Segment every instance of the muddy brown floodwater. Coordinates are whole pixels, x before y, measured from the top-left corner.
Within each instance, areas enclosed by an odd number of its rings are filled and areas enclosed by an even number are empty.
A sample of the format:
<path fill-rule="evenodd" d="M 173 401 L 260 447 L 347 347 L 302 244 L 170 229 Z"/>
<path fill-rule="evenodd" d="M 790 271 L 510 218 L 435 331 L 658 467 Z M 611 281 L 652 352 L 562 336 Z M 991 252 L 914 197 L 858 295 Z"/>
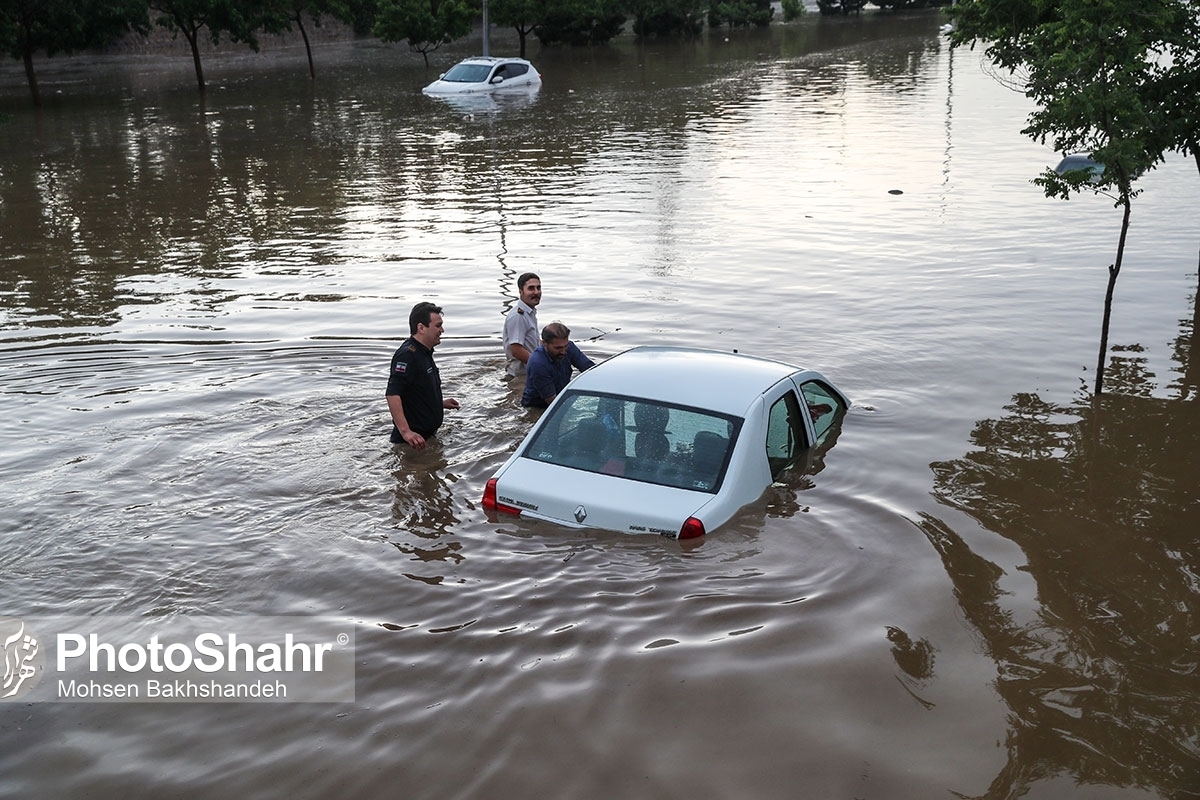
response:
<path fill-rule="evenodd" d="M 0 68 L 0 534 L 0 616 L 116 619 L 132 635 L 187 616 L 329 618 L 354 633 L 353 703 L 63 703 L 49 678 L 20 700 L 0 703 L 0 795 L 69 797 L 744 798 L 1188 798 L 1200 793 L 1197 522 L 1200 515 L 1200 436 L 1193 355 L 1200 187 L 1194 164 L 1174 157 L 1142 180 L 1114 313 L 1109 397 L 1090 403 L 1103 294 L 1121 220 L 1106 197 L 1049 201 L 1028 181 L 1059 156 L 1020 135 L 1029 102 L 994 79 L 975 52 L 949 52 L 932 13 L 804 21 L 685 42 L 529 52 L 546 81 L 536 96 L 452 104 L 424 98 L 418 89 L 473 45 L 436 52 L 429 72 L 407 50 L 365 41 L 322 44 L 312 85 L 300 50 L 209 56 L 209 99 L 199 102 L 188 65 L 140 55 L 55 59 L 40 66 L 45 108 L 32 111 L 18 61 Z M 822 370 L 855 401 L 835 445 L 811 473 L 791 477 L 697 545 L 520 522 L 487 523 L 478 502 L 485 481 L 531 425 L 502 374 L 499 332 L 522 271 L 543 277 L 542 318 L 565 320 L 594 359 L 647 343 L 699 345 L 776 357 Z M 433 448 L 418 454 L 391 449 L 383 393 L 389 358 L 418 299 L 445 307 L 446 337 L 436 353 L 447 390 L 462 401 Z"/>

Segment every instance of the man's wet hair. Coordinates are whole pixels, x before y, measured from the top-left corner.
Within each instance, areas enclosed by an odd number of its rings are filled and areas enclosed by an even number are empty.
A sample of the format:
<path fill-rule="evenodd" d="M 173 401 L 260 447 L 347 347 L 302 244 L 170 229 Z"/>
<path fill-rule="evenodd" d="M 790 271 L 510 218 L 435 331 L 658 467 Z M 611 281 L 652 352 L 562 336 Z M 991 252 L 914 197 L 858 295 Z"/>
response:
<path fill-rule="evenodd" d="M 432 314 L 442 314 L 442 308 L 431 302 L 424 301 L 416 304 L 412 309 L 410 313 L 409 320 L 410 334 L 415 335 L 418 329 L 418 325 L 430 325 Z"/>
<path fill-rule="evenodd" d="M 569 338 L 570 334 L 570 330 L 563 323 L 555 321 L 550 323 L 543 328 L 541 337 L 543 342 L 549 342 Z"/>

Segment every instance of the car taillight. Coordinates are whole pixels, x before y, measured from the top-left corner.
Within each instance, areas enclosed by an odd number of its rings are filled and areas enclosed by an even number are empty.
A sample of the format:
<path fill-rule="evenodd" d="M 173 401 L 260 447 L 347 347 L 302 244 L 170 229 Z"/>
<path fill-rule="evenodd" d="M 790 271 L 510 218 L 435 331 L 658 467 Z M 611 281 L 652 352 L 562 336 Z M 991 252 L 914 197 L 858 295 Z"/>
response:
<path fill-rule="evenodd" d="M 706 531 L 702 522 L 698 519 L 694 517 L 689 517 L 682 526 L 679 538 L 684 539 L 698 538 L 705 535 Z"/>
<path fill-rule="evenodd" d="M 505 504 L 499 503 L 497 499 L 497 478 L 492 478 L 487 481 L 482 500 L 482 505 L 486 511 L 507 513 L 517 515 L 521 513 L 521 509 Z"/>

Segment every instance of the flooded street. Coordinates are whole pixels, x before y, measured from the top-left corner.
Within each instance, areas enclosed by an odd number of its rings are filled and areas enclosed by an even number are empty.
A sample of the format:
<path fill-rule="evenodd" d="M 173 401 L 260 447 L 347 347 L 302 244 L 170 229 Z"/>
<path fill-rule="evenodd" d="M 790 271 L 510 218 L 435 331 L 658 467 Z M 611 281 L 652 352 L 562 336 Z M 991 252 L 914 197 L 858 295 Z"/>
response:
<path fill-rule="evenodd" d="M 334 618 L 354 628 L 354 703 L 172 704 L 46 702 L 50 686 L 0 706 L 0 795 L 65 797 L 744 798 L 1166 798 L 1200 798 L 1200 549 L 1200 376 L 1192 360 L 1200 228 L 1200 175 L 1177 155 L 1141 181 L 1115 301 L 1107 398 L 1091 404 L 1104 291 L 1121 223 L 1109 197 L 1048 200 L 1029 181 L 1059 156 L 1019 134 L 1030 106 L 967 51 L 950 52 L 932 13 L 803 21 L 679 42 L 528 51 L 545 82 L 534 96 L 447 103 L 422 96 L 419 88 L 479 43 L 467 42 L 421 57 L 368 40 L 321 45 L 311 84 L 302 48 L 207 56 L 208 100 L 198 97 L 189 59 L 132 55 L 39 61 L 45 108 L 32 110 L 19 61 L 0 66 L 0 583 L 0 617 L 159 619 L 190 615 Z M 500 330 L 523 271 L 542 276 L 541 321 L 562 320 L 596 361 L 644 343 L 701 346 L 778 358 L 822 371 L 854 401 L 836 443 L 815 472 L 778 485 L 698 544 L 483 517 L 480 493 L 533 421 L 503 376 Z M 446 335 L 436 354 L 446 392 L 462 402 L 427 451 L 392 450 L 383 387 L 412 304 L 428 298 L 445 308 Z M 516 52 L 500 33 L 492 53 Z"/>

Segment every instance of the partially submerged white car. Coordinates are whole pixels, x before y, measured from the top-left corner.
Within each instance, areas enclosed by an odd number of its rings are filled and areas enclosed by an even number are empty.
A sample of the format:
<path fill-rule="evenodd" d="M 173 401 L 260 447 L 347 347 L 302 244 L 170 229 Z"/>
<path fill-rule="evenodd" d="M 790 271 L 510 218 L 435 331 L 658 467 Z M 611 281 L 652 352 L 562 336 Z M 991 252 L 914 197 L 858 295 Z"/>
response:
<path fill-rule="evenodd" d="M 529 61 L 519 58 L 504 58 L 485 56 L 466 58 L 421 90 L 427 95 L 438 95 L 489 92 L 519 88 L 528 89 L 541 86 L 541 76 Z"/>
<path fill-rule="evenodd" d="M 620 354 L 577 376 L 543 414 L 517 449 L 487 483 L 481 503 L 491 520 L 506 512 L 574 527 L 592 527 L 631 533 L 651 533 L 682 539 L 702 536 L 728 521 L 740 508 L 756 500 L 789 467 L 830 434 L 849 406 L 849 400 L 819 373 L 772 360 L 718 351 L 667 347 L 638 347 Z"/>

